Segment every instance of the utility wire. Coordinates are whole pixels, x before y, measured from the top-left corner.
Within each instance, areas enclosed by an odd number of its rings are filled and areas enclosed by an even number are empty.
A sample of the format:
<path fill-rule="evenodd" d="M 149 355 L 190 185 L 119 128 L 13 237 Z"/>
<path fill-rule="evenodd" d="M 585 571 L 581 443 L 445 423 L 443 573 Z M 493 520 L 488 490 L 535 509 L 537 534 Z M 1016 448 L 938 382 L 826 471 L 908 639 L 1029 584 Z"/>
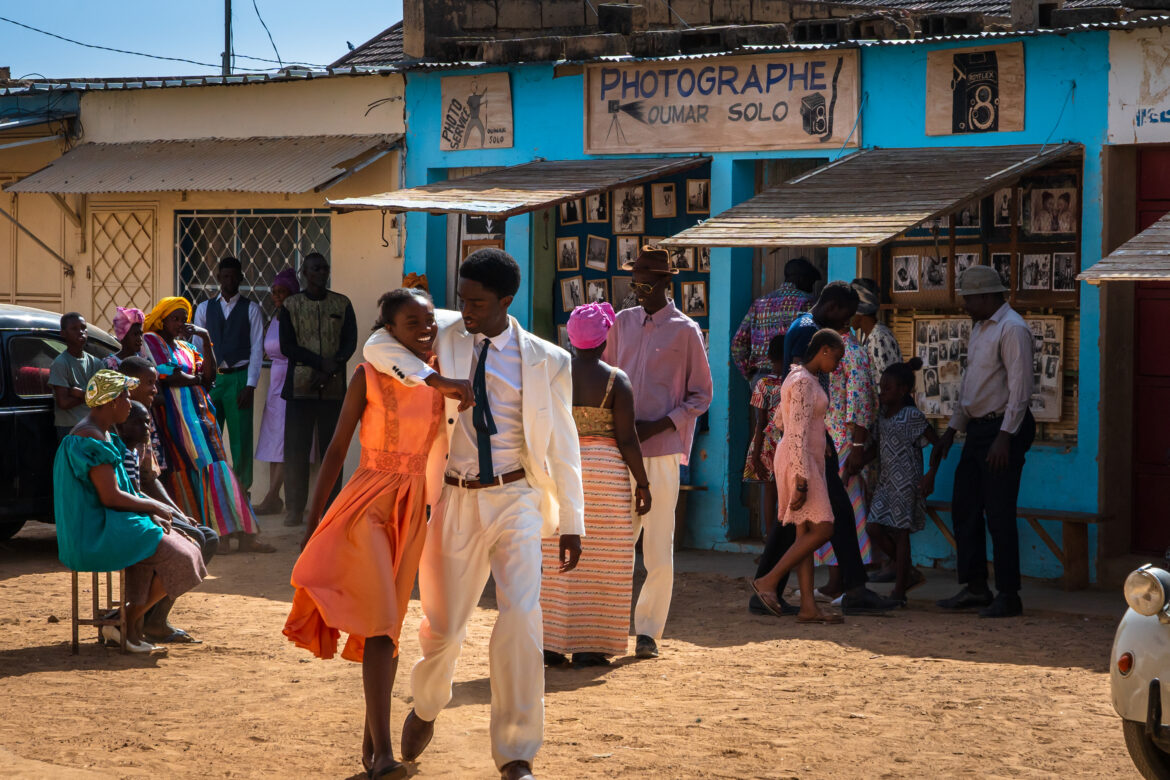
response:
<path fill-rule="evenodd" d="M 669 10 L 685 27 L 689 28 L 693 27 L 665 0 L 659 0 L 659 2 Z"/>
<path fill-rule="evenodd" d="M 218 69 L 220 65 L 197 61 L 191 59 L 150 54 L 142 52 L 128 50 L 83 42 L 35 27 L 0 15 L 0 21 L 5 22 L 40 34 L 83 47 L 135 56 L 139 56 L 159 60 L 186 63 L 214 69 Z M 243 70 L 260 71 L 269 70 L 260 68 L 242 68 Z M 271 62 L 271 60 L 248 57 L 248 59 L 255 59 L 261 61 Z"/>
<path fill-rule="evenodd" d="M 252 2 L 256 15 L 267 35 L 275 53 L 277 61 L 282 69 L 284 65 L 271 33 L 259 10 L 257 0 L 252 0 Z"/>

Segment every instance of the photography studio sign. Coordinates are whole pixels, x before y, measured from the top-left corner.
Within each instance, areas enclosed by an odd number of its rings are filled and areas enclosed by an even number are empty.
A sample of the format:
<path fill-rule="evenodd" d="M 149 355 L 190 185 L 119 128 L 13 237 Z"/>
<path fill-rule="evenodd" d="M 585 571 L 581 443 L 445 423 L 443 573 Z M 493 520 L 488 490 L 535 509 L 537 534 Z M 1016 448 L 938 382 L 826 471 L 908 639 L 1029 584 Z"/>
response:
<path fill-rule="evenodd" d="M 1023 131 L 1024 125 L 1025 85 L 1023 43 L 987 47 L 929 52 L 927 61 L 926 135 L 976 134 L 1003 131 Z"/>
<path fill-rule="evenodd" d="M 481 75 L 441 78 L 441 108 L 440 151 L 456 151 L 468 149 L 509 148 L 513 146 L 513 112 L 508 73 L 493 73 Z"/>
<path fill-rule="evenodd" d="M 859 103 L 857 52 L 850 51 L 786 54 L 718 58 L 688 61 L 588 65 L 585 78 L 585 153 L 614 153 L 697 152 L 772 149 L 840 148 L 848 140 L 848 146 L 860 145 L 860 129 L 856 128 Z"/>

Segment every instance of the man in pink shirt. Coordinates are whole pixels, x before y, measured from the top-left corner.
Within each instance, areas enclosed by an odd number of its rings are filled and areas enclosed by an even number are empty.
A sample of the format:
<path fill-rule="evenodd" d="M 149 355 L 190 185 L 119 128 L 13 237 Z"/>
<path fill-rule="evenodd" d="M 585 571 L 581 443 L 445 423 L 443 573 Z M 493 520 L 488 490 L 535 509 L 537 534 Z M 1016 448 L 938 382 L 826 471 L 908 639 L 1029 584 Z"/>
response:
<path fill-rule="evenodd" d="M 635 541 L 643 529 L 643 559 L 647 575 L 634 611 L 637 657 L 656 658 L 672 596 L 675 513 L 680 483 L 680 465 L 687 463 L 698 417 L 707 411 L 712 399 L 712 379 L 699 325 L 676 308 L 667 296 L 673 274 L 667 251 L 644 247 L 638 258 L 622 267 L 633 272 L 631 288 L 639 305 L 619 312 L 608 338 L 603 360 L 627 372 L 633 388 L 637 431 L 650 484 L 652 510 L 644 516 L 633 516 Z"/>

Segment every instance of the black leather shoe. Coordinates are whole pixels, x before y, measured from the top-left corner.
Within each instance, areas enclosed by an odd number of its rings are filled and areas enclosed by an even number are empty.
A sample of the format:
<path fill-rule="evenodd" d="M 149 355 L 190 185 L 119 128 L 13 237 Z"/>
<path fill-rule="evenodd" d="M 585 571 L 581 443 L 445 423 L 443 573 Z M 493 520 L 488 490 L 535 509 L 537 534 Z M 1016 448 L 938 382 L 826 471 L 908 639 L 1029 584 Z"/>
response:
<path fill-rule="evenodd" d="M 990 591 L 977 592 L 967 587 L 963 587 L 955 596 L 935 602 L 938 607 L 949 610 L 959 610 L 988 607 L 994 601 Z"/>
<path fill-rule="evenodd" d="M 901 604 L 897 600 L 884 597 L 868 589 L 864 589 L 860 594 L 856 595 L 845 594 L 842 599 L 841 606 L 843 614 L 850 616 L 881 615 L 898 608 Z"/>
<path fill-rule="evenodd" d="M 569 660 L 564 654 L 555 652 L 554 651 L 544 650 L 543 653 L 544 661 L 544 665 L 548 667 L 556 667 L 568 665 Z"/>
<path fill-rule="evenodd" d="M 404 722 L 402 731 L 401 744 L 401 753 L 404 761 L 414 761 L 426 748 L 433 737 L 434 729 L 434 721 L 426 721 L 420 718 L 411 710 Z"/>
<path fill-rule="evenodd" d="M 659 655 L 658 647 L 654 639 L 647 635 L 637 635 L 636 642 L 635 656 L 642 659 L 648 659 L 657 658 Z"/>
<path fill-rule="evenodd" d="M 999 592 L 989 606 L 979 611 L 979 618 L 999 618 L 1014 617 L 1022 615 L 1022 602 L 1018 594 Z"/>
<path fill-rule="evenodd" d="M 752 595 L 749 600 L 748 610 L 752 615 L 775 616 L 771 612 L 766 609 L 756 595 Z M 787 616 L 793 616 L 799 613 L 799 608 L 787 602 L 783 599 L 778 599 L 782 615 Z"/>

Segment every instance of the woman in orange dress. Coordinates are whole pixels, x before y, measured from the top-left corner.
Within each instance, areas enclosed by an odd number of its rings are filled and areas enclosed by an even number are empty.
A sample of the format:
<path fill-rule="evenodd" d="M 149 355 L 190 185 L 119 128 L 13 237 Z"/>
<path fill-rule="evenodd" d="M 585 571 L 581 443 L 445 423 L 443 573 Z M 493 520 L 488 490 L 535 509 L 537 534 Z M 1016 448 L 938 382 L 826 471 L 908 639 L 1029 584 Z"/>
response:
<path fill-rule="evenodd" d="M 372 778 L 406 778 L 406 767 L 394 759 L 389 728 L 391 693 L 396 672 L 398 639 L 417 571 L 426 531 L 426 468 L 430 449 L 441 427 L 443 400 L 440 391 L 426 385 L 408 387 L 365 364 L 358 367 L 347 392 L 336 431 L 323 460 L 311 503 L 303 550 L 292 572 L 293 605 L 283 632 L 292 641 L 323 659 L 334 657 L 341 631 L 349 634 L 341 657 L 362 663 L 366 710 L 363 763 Z M 377 323 L 420 358 L 429 359 L 437 329 L 432 301 L 424 291 L 402 288 L 380 298 L 381 317 Z M 361 464 L 322 519 L 322 514 L 360 418 Z"/>

